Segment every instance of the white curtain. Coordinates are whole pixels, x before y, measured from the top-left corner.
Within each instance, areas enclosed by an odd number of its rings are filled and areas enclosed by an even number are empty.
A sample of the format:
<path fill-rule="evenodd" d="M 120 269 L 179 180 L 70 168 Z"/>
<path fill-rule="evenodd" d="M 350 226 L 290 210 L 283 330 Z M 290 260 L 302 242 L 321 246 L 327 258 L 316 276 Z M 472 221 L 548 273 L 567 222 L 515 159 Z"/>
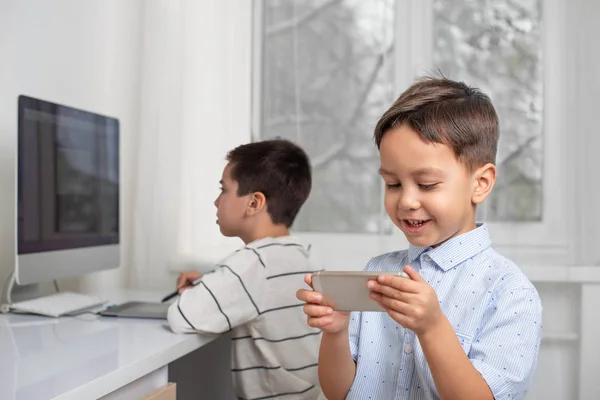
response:
<path fill-rule="evenodd" d="M 188 267 L 209 268 L 209 264 L 241 243 L 222 238 L 215 223 L 214 199 L 218 193 L 219 181 L 227 150 L 250 140 L 251 3 L 243 0 L 152 0 L 144 2 L 142 28 L 140 102 L 140 122 L 132 154 L 126 155 L 133 158 L 132 182 L 123 182 L 133 186 L 131 201 L 123 208 L 132 214 L 129 245 L 124 253 L 129 272 L 129 286 L 135 288 L 165 288 L 173 286 L 176 270 Z"/>

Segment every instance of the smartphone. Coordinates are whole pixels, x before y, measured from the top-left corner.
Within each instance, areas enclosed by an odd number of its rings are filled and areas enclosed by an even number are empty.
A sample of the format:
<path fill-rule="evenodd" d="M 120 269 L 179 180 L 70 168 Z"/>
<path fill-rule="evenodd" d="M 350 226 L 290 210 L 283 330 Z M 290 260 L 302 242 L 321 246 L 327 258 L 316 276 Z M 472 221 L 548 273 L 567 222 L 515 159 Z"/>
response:
<path fill-rule="evenodd" d="M 379 275 L 395 275 L 410 279 L 408 275 L 404 272 L 368 271 L 319 271 L 312 274 L 312 283 L 314 290 L 323 294 L 326 305 L 327 305 L 338 311 L 374 311 L 382 312 L 386 311 L 379 304 L 369 297 L 370 291 L 367 286 L 368 280 L 376 280 Z"/>

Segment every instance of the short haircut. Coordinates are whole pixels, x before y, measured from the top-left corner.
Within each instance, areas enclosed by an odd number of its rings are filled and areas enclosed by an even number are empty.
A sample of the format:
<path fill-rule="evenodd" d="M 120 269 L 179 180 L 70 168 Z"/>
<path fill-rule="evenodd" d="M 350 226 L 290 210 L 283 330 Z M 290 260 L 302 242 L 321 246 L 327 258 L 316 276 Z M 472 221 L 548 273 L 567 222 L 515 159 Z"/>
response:
<path fill-rule="evenodd" d="M 303 149 L 290 141 L 282 139 L 274 139 L 250 143 L 239 146 L 227 153 L 227 159 L 232 166 L 231 173 L 232 177 L 238 184 L 237 196 L 241 196 L 256 192 L 264 193 L 268 212 L 274 224 L 283 224 L 288 227 L 292 225 L 300 209 L 307 199 L 311 190 L 312 183 L 311 168 L 308 156 Z"/>
<path fill-rule="evenodd" d="M 497 114 L 489 97 L 478 89 L 470 87 L 464 83 L 442 78 L 427 77 L 418 81 L 408 88 L 380 118 L 374 130 L 374 139 L 379 149 L 383 137 L 388 131 L 405 125 L 415 131 L 426 141 L 448 145 L 454 152 L 457 157 L 470 171 L 488 163 L 495 163 L 499 136 L 499 124 Z"/>

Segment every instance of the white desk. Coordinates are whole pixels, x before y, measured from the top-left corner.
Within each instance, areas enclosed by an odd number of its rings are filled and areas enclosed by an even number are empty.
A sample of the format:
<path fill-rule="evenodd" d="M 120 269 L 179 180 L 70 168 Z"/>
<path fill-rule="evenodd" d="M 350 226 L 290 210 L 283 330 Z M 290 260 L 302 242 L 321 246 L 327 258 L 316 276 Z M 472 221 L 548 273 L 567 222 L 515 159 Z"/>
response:
<path fill-rule="evenodd" d="M 165 321 L 157 320 L 127 319 L 94 316 L 90 314 L 58 319 L 25 315 L 0 314 L 0 400 L 44 400 L 48 399 L 69 400 L 99 399 L 138 398 L 165 384 L 168 378 L 167 367 L 169 363 L 215 340 L 219 336 L 184 335 L 171 333 Z M 149 296 L 124 296 L 115 301 L 120 302 L 123 297 L 143 299 Z"/>

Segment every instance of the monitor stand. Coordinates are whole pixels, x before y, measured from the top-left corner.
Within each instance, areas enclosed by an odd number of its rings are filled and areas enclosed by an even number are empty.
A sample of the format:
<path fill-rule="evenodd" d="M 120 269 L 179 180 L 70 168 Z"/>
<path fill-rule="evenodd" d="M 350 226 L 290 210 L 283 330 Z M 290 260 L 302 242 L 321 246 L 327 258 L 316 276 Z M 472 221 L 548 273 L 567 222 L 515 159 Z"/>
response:
<path fill-rule="evenodd" d="M 36 283 L 24 285 L 18 285 L 15 278 L 14 269 L 9 275 L 4 284 L 0 293 L 0 313 L 8 312 L 8 307 L 10 304 L 31 299 L 44 295 L 40 289 L 40 285 Z"/>

